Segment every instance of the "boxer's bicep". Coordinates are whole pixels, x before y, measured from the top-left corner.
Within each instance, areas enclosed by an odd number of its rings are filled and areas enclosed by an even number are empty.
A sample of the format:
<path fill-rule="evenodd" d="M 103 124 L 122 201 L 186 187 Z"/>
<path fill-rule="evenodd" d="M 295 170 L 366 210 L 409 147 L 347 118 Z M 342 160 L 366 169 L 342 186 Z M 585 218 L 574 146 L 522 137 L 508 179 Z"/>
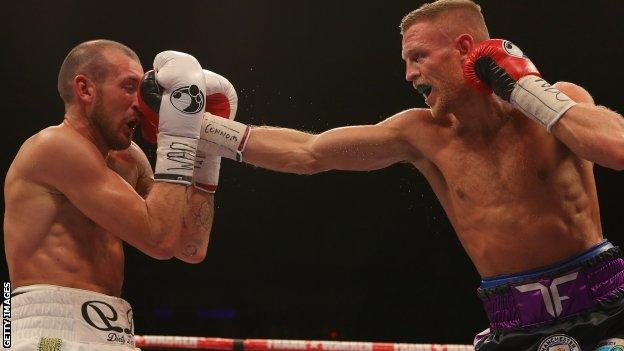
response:
<path fill-rule="evenodd" d="M 409 159 L 408 152 L 409 145 L 401 138 L 401 131 L 388 124 L 378 124 L 376 125 L 352 126 L 333 129 L 320 134 L 311 142 L 310 149 L 317 163 L 316 168 L 322 171 L 332 169 L 344 170 L 365 171 L 383 168 L 395 163 Z"/>
<path fill-rule="evenodd" d="M 624 133 L 624 119 L 621 115 L 602 106 L 596 106 L 590 94 L 583 88 L 571 83 L 560 82 L 554 85 L 561 91 L 577 103 L 564 113 L 560 119 L 554 124 L 550 133 L 566 146 L 573 153 L 583 159 L 599 165 L 617 170 L 624 170 L 624 142 L 621 137 Z"/>

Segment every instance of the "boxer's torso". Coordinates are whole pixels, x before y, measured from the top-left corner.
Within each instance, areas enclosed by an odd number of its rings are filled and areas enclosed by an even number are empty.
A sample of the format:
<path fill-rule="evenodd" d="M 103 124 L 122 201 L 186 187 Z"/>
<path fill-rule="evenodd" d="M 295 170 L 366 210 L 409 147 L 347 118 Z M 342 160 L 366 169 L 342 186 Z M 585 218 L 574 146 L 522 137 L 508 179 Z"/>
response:
<path fill-rule="evenodd" d="M 518 272 L 559 262 L 600 242 L 602 236 L 597 196 L 593 173 L 593 164 L 576 156 L 564 145 L 523 115 L 511 115 L 507 123 L 494 133 L 467 134 L 462 131 L 454 117 L 450 116 L 444 121 L 435 121 L 428 110 L 410 110 L 404 130 L 410 143 L 421 152 L 424 158 L 412 162 L 426 177 L 440 200 L 464 247 L 481 275 L 485 277 Z"/>
<path fill-rule="evenodd" d="M 50 284 L 94 291 L 115 296 L 120 296 L 123 281 L 124 257 L 122 241 L 112 234 L 105 231 L 82 213 L 57 189 L 33 180 L 29 175 L 33 168 L 29 161 L 30 149 L 37 147 L 36 137 L 25 142 L 12 164 L 5 180 L 5 218 L 4 222 L 5 250 L 13 287 L 35 284 Z M 136 188 L 140 172 L 133 153 L 137 152 L 138 147 L 130 146 L 136 150 L 110 151 L 105 161 L 109 168 L 121 175 L 129 184 Z M 64 136 L 62 132 L 57 136 Z"/>

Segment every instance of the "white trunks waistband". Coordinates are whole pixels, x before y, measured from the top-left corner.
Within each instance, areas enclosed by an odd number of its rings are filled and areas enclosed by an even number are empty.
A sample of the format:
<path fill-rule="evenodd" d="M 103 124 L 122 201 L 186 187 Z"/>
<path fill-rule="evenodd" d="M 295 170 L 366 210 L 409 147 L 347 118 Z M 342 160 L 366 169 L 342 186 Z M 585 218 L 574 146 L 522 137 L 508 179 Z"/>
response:
<path fill-rule="evenodd" d="M 133 313 L 130 304 L 123 299 L 85 290 L 49 285 L 32 285 L 17 288 L 13 291 L 11 317 L 12 340 L 16 340 L 38 337 L 58 338 L 69 341 L 106 344 L 112 346 L 125 346 L 134 348 L 134 336 Z"/>

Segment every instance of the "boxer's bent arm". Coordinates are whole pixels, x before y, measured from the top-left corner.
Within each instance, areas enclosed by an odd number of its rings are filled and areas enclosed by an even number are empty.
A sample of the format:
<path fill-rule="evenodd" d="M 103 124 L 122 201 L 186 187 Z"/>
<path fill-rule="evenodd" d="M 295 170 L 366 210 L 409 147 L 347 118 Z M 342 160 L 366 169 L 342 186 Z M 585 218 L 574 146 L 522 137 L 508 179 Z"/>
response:
<path fill-rule="evenodd" d="M 420 157 L 414 147 L 409 144 L 402 134 L 402 130 L 394 124 L 392 117 L 376 125 L 356 126 L 337 128 L 315 135 L 295 130 L 272 127 L 257 127 L 253 129 L 243 154 L 244 161 L 261 167 L 283 172 L 302 174 L 311 174 L 329 170 L 348 170 L 363 171 L 379 169 L 401 161 L 411 161 Z"/>
<path fill-rule="evenodd" d="M 174 256 L 183 261 L 189 263 L 199 263 L 203 261 L 206 256 L 213 219 L 214 211 L 214 194 L 203 191 L 193 187 L 189 187 L 187 194 L 187 204 L 184 213 L 184 219 L 179 237 L 175 247 Z"/>
<path fill-rule="evenodd" d="M 157 259 L 167 259 L 172 257 L 182 224 L 183 213 L 185 206 L 187 187 L 178 184 L 159 182 L 153 185 L 146 199 L 142 199 L 133 188 L 116 173 L 107 167 L 102 156 L 94 145 L 79 137 L 42 136 L 35 142 L 28 156 L 34 166 L 30 175 L 34 181 L 53 187 L 65 195 L 75 207 L 99 226 L 145 253 Z"/>
<path fill-rule="evenodd" d="M 213 194 L 198 190 L 194 187 L 188 187 L 187 196 L 184 208 L 183 220 L 179 238 L 175 245 L 174 254 L 175 257 L 187 263 L 200 263 L 205 258 L 213 219 Z M 139 172 L 136 190 L 142 197 L 146 197 L 154 183 L 153 176 L 153 172 L 147 158 L 141 149 L 134 142 L 131 147 L 131 151 L 135 156 Z"/>
<path fill-rule="evenodd" d="M 604 107 L 595 106 L 589 93 L 580 87 L 570 83 L 557 83 L 557 88 L 578 103 L 567 111 L 553 127 L 550 132 L 561 141 L 573 152 L 580 157 L 606 167 L 618 170 L 624 170 L 624 117 Z"/>

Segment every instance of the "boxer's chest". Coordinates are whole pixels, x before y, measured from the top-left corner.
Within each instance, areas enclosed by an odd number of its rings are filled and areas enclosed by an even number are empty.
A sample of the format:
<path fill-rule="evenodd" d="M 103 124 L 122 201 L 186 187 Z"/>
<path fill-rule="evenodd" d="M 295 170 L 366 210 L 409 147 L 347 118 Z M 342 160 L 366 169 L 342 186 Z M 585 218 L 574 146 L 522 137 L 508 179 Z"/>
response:
<path fill-rule="evenodd" d="M 533 138 L 527 135 L 510 134 L 487 143 L 480 143 L 459 140 L 449 144 L 449 147 L 442 151 L 435 162 L 441 172 L 448 187 L 449 195 L 457 200 L 475 205 L 481 204 L 485 205 L 536 197 L 547 189 L 549 181 L 561 162 L 562 156 L 556 144 L 539 138 Z"/>

